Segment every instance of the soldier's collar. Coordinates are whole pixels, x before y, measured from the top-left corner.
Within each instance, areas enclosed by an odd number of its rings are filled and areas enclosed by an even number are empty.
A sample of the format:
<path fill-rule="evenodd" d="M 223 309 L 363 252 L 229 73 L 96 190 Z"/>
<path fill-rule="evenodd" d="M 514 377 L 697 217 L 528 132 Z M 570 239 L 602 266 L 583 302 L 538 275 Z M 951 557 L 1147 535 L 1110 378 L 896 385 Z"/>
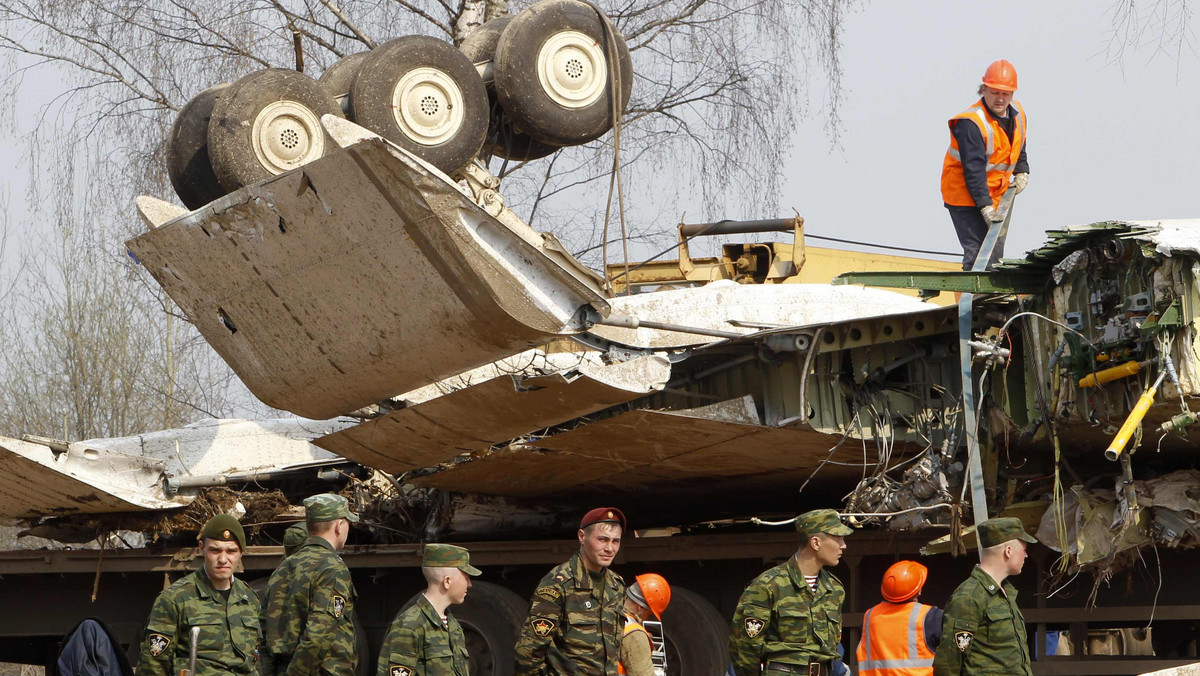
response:
<path fill-rule="evenodd" d="M 302 548 L 307 547 L 312 544 L 318 545 L 332 552 L 336 552 L 332 544 L 323 537 L 315 536 L 310 536 L 302 546 Z"/>
<path fill-rule="evenodd" d="M 593 588 L 591 573 L 584 564 L 582 556 L 578 551 L 572 557 L 571 561 L 572 565 L 572 573 L 576 588 L 589 590 Z M 607 569 L 602 569 L 602 579 L 607 579 Z"/>
<path fill-rule="evenodd" d="M 790 578 L 793 583 L 798 590 L 808 589 L 810 593 L 816 593 L 809 587 L 804 575 L 799 567 L 797 558 L 794 553 L 789 559 L 786 567 Z M 825 590 L 828 586 L 825 573 L 825 568 L 822 567 L 818 572 L 817 577 L 817 582 L 818 592 Z"/>
<path fill-rule="evenodd" d="M 419 596 L 417 603 L 421 608 L 423 614 L 427 620 L 433 624 L 439 629 L 448 629 L 443 623 L 439 614 L 425 594 L 422 592 Z"/>
<path fill-rule="evenodd" d="M 1007 580 L 1003 583 L 998 583 L 980 566 L 976 564 L 971 574 L 989 594 L 994 595 L 999 593 L 1002 588 L 1006 593 L 1011 594 L 1015 593 L 1015 589 Z"/>

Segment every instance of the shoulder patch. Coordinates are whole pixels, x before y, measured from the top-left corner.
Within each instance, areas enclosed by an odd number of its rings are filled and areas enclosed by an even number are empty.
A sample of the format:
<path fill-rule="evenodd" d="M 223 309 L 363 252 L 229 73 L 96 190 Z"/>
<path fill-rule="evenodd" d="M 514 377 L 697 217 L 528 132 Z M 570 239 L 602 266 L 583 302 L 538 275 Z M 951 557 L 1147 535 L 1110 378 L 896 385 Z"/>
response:
<path fill-rule="evenodd" d="M 343 596 L 337 595 L 332 596 L 331 611 L 334 617 L 339 618 L 343 616 L 346 606 L 346 600 Z"/>
<path fill-rule="evenodd" d="M 389 667 L 389 676 L 411 676 L 413 672 L 413 668 L 408 666 L 396 664 L 391 664 Z"/>
<path fill-rule="evenodd" d="M 746 617 L 744 623 L 745 634 L 750 638 L 754 638 L 761 633 L 765 625 L 765 621 L 752 617 Z"/>
<path fill-rule="evenodd" d="M 561 573 L 559 573 L 554 576 L 555 580 L 560 582 L 565 580 L 567 578 Z"/>
<path fill-rule="evenodd" d="M 546 637 L 551 635 L 554 631 L 556 627 L 556 623 L 548 618 L 532 618 L 529 623 L 535 635 L 539 637 Z"/>
<path fill-rule="evenodd" d="M 538 588 L 535 593 L 537 595 L 552 600 L 558 600 L 562 598 L 561 592 L 558 588 L 550 586 Z"/>
<path fill-rule="evenodd" d="M 162 655 L 171 644 L 171 638 L 159 633 L 149 633 L 146 638 L 150 654 L 155 657 Z"/>
<path fill-rule="evenodd" d="M 965 653 L 971 643 L 973 636 L 972 632 L 966 631 L 959 631 L 955 633 L 956 645 L 960 651 Z"/>

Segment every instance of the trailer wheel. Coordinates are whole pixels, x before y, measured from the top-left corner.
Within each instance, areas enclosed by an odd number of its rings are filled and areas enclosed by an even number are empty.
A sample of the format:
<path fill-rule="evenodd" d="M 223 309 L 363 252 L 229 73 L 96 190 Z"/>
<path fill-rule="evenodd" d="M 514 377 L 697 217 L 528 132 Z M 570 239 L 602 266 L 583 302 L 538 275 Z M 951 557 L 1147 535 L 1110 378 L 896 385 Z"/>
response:
<path fill-rule="evenodd" d="M 609 61 L 607 57 L 607 41 L 610 34 L 616 39 L 620 85 L 619 109 L 623 111 L 631 94 L 633 74 L 630 56 L 624 40 L 606 17 L 602 17 L 589 5 L 577 0 L 542 0 L 517 15 L 503 31 L 497 44 L 494 62 L 495 89 L 502 107 L 514 127 L 545 143 L 562 146 L 586 143 L 603 135 L 613 124 Z"/>
<path fill-rule="evenodd" d="M 349 117 L 349 93 L 354 80 L 363 62 L 370 55 L 369 50 L 349 55 L 340 59 L 323 72 L 318 81 L 321 86 L 337 103 L 345 114 Z"/>
<path fill-rule="evenodd" d="M 202 91 L 185 104 L 174 121 L 166 142 L 165 161 L 172 185 L 183 204 L 189 209 L 196 209 L 226 194 L 213 171 L 209 155 L 208 142 L 208 127 L 214 105 L 228 87 L 229 83 L 222 83 Z"/>
<path fill-rule="evenodd" d="M 472 63 L 460 52 L 449 44 L 428 36 L 406 36 L 391 41 L 371 51 L 360 68 L 351 88 L 350 109 L 354 121 L 429 162 L 447 174 L 454 173 L 472 161 L 482 147 L 487 131 L 487 98 L 485 88 Z"/>
<path fill-rule="evenodd" d="M 507 119 L 499 102 L 490 77 L 485 77 L 490 115 L 484 151 L 491 155 L 518 161 L 526 161 L 545 157 L 557 151 L 559 146 L 541 142 L 526 134 L 516 131 Z M 459 49 L 475 64 L 493 62 L 491 71 L 494 72 L 494 57 L 499 37 L 512 20 L 513 16 L 504 16 L 486 22 L 464 40 Z"/>
<path fill-rule="evenodd" d="M 729 623 L 712 604 L 694 592 L 677 586 L 672 586 L 670 603 L 663 614 L 667 660 L 667 676 L 725 676 L 729 661 L 727 647 L 729 632 Z"/>
<path fill-rule="evenodd" d="M 320 124 L 320 117 L 325 114 L 343 117 L 336 104 L 314 80 L 296 71 L 277 69 L 265 69 L 250 74 L 233 83 L 215 104 L 208 130 L 208 144 L 214 172 L 224 189 L 232 191 L 285 172 L 322 157 L 337 147 L 326 135 Z"/>

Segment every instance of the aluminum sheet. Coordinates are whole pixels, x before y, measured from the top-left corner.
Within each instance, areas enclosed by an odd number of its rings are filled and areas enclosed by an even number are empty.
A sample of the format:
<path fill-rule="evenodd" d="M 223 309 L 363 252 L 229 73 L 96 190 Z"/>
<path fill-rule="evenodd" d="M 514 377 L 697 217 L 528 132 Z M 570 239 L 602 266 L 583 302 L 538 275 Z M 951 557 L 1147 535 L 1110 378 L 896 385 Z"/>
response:
<path fill-rule="evenodd" d="M 316 440 L 316 445 L 363 464 L 394 473 L 432 466 L 466 452 L 481 451 L 528 433 L 641 397 L 664 386 L 670 374 L 670 363 L 662 356 L 649 356 L 611 365 L 602 365 L 594 355 L 534 355 L 530 357 L 536 364 L 573 362 L 577 364 L 555 372 L 538 374 L 533 367 L 493 377 Z"/>
<path fill-rule="evenodd" d="M 162 463 L 120 453 L 75 447 L 58 455 L 45 445 L 0 436 L 0 518 L 25 518 L 85 513 L 127 512 L 173 508 L 187 503 L 191 498 L 176 501 L 165 499 L 161 491 Z"/>
<path fill-rule="evenodd" d="M 236 192 L 126 242 L 134 254 L 256 396 L 268 405 L 311 418 L 330 418 L 583 329 L 581 308 L 589 305 L 607 313 L 607 301 L 552 249 L 555 243 L 535 238 L 531 230 L 503 224 L 474 203 L 453 181 L 379 138 L 368 138 L 303 167 Z"/>

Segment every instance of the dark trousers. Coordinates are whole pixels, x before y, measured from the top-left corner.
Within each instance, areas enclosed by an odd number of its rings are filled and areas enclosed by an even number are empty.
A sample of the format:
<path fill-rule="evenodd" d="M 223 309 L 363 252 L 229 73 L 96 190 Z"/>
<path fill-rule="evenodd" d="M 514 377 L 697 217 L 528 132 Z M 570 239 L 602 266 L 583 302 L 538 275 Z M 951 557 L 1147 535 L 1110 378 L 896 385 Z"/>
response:
<path fill-rule="evenodd" d="M 963 270 L 971 270 L 989 230 L 989 225 L 983 217 L 979 209 L 975 207 L 946 206 L 948 210 L 964 253 L 962 262 Z M 990 270 L 1002 256 L 1006 237 L 1000 237 L 997 241 L 986 269 Z"/>

